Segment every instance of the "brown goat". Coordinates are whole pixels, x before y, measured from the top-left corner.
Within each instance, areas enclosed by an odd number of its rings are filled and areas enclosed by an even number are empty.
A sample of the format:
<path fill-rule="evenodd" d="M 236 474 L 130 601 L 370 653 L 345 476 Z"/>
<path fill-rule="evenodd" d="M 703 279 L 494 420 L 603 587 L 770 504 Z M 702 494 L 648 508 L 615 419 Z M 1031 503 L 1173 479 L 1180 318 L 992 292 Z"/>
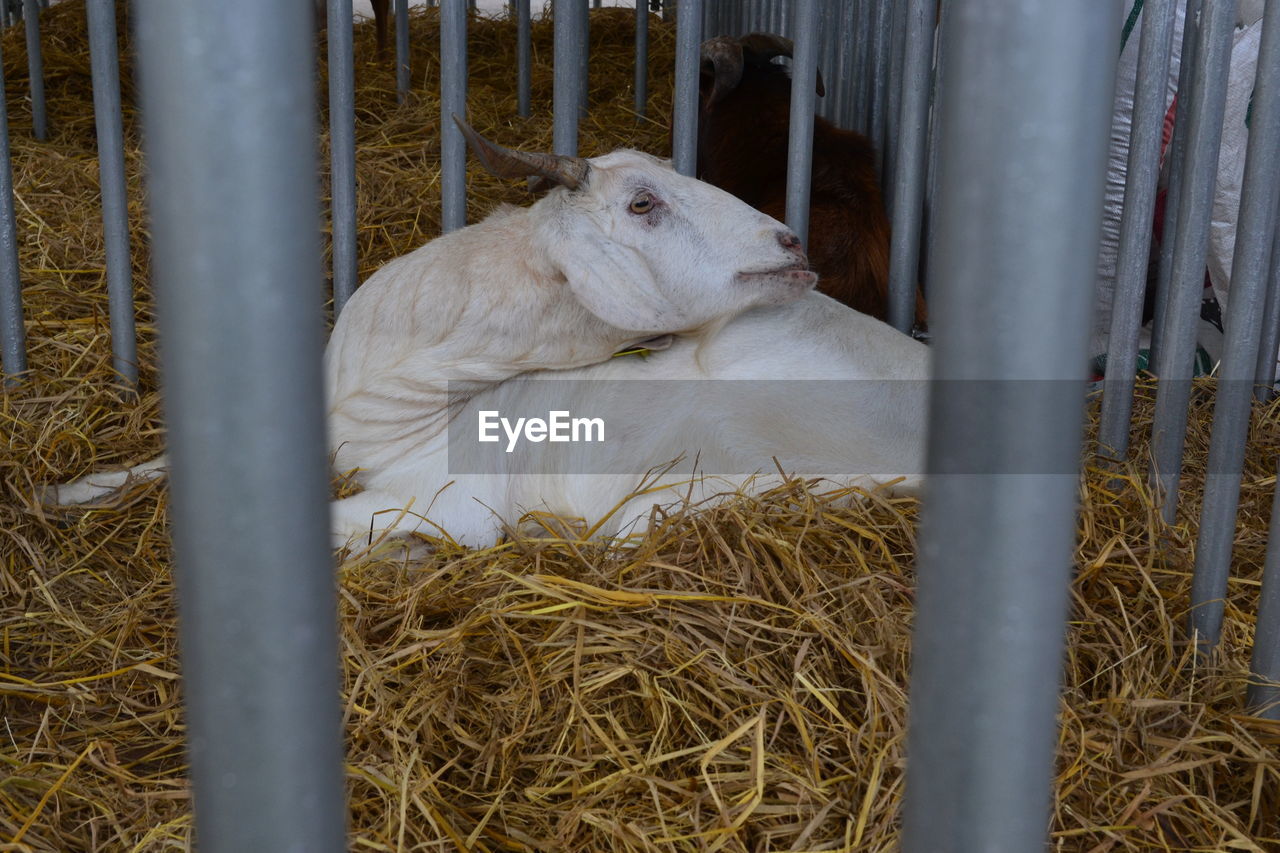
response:
<path fill-rule="evenodd" d="M 792 54 L 792 42 L 776 35 L 755 33 L 739 38 L 717 37 L 702 45 L 697 177 L 725 190 L 780 221 L 785 219 L 791 83 L 787 70 L 769 60 Z M 810 266 L 819 274 L 819 290 L 859 311 L 884 320 L 887 316 L 890 232 L 875 166 L 875 151 L 868 137 L 841 129 L 815 115 L 808 239 Z M 925 322 L 924 301 L 916 291 L 916 322 Z M 817 81 L 818 95 L 824 94 L 820 74 Z"/>

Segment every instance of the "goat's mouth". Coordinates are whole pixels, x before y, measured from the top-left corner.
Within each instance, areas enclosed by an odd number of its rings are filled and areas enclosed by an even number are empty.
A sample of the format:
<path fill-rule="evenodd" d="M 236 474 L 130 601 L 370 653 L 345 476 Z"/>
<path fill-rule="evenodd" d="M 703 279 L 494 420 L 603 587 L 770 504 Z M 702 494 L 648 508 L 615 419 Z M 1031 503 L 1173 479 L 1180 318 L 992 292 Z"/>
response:
<path fill-rule="evenodd" d="M 818 274 L 808 269 L 806 264 L 797 262 L 785 266 L 767 270 L 751 271 L 742 271 L 736 274 L 737 280 L 745 282 L 759 282 L 782 283 L 798 288 L 811 287 L 816 284 Z"/>

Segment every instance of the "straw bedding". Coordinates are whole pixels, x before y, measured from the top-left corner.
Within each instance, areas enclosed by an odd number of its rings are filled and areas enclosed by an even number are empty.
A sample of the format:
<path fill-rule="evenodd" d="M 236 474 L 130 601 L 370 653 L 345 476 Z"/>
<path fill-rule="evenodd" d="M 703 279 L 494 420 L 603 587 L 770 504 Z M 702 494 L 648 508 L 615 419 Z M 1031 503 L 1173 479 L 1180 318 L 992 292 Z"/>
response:
<path fill-rule="evenodd" d="M 489 550 L 446 552 L 414 565 L 392 558 L 344 566 L 338 573 L 352 850 L 888 850 L 898 846 L 917 503 L 882 499 L 851 509 L 800 483 L 787 489 L 702 512 L 677 508 L 659 514 L 652 534 L 630 551 L 571 541 L 519 540 Z M 81 5 L 66 2 L 43 16 L 52 141 L 31 142 L 21 30 L 6 32 L 3 42 L 33 377 L 0 401 L 0 851 L 163 850 L 188 847 L 192 830 L 164 490 L 144 485 L 108 507 L 54 514 L 32 500 L 36 485 L 151 457 L 162 443 L 132 80 L 125 74 L 134 269 L 139 288 L 142 393 L 136 403 L 112 391 L 88 58 Z M 1118 492 L 1095 470 L 1084 478 L 1051 831 L 1056 850 L 1280 850 L 1279 726 L 1243 715 L 1242 701 L 1279 435 L 1280 410 L 1258 410 L 1244 488 L 1222 660 L 1211 669 L 1193 664 L 1184 631 L 1195 523 L 1161 526 L 1138 476 Z M 436 234 L 438 222 L 436 19 L 423 12 L 413 16 L 415 100 L 397 108 L 390 62 L 377 63 L 370 26 L 357 31 L 360 253 L 364 273 Z M 624 145 L 665 152 L 673 32 L 654 21 L 651 122 L 631 113 L 631 12 L 593 12 L 592 111 L 582 130 L 586 155 Z M 506 22 L 480 20 L 471 29 L 471 117 L 501 143 L 550 147 L 550 27 L 535 26 L 534 119 L 514 118 L 514 33 Z M 1204 388 L 1192 414 L 1183 518 L 1195 519 L 1211 414 L 1211 388 Z M 499 200 L 521 201 L 520 190 L 471 171 L 473 220 Z M 1151 417 L 1149 387 L 1138 404 L 1138 423 Z"/>

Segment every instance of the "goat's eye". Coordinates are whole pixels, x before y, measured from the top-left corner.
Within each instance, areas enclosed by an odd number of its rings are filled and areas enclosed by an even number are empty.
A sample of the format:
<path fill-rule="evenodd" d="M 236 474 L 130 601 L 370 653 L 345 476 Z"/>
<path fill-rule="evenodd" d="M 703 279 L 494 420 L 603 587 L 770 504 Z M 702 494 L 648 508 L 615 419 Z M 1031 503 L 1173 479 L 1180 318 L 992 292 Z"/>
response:
<path fill-rule="evenodd" d="M 656 201 L 651 194 L 644 192 L 637 195 L 632 201 L 630 205 L 630 210 L 633 214 L 642 215 L 651 211 Z"/>

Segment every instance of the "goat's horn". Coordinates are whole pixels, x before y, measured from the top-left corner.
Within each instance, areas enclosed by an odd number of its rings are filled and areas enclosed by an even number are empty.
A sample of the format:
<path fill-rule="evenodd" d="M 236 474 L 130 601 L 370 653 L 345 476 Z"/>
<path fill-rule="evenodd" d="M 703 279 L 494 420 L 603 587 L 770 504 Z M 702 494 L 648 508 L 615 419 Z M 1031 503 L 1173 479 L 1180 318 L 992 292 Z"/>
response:
<path fill-rule="evenodd" d="M 704 41 L 701 50 L 702 62 L 711 62 L 713 68 L 714 80 L 711 92 L 708 99 L 708 106 L 717 103 L 740 83 L 743 71 L 743 56 L 741 44 L 729 37 L 722 36 Z"/>
<path fill-rule="evenodd" d="M 767 61 L 778 56 L 793 57 L 794 48 L 792 40 L 772 33 L 755 32 L 742 36 L 739 40 L 743 52 L 762 61 Z"/>
<path fill-rule="evenodd" d="M 794 47 L 792 40 L 775 34 L 767 33 L 751 33 L 740 38 L 743 53 L 760 62 L 767 62 L 777 56 L 783 56 L 793 59 Z M 825 95 L 825 89 L 820 70 L 816 72 L 816 94 L 821 97 Z"/>
<path fill-rule="evenodd" d="M 574 191 L 586 183 L 590 169 L 587 159 L 540 152 L 526 152 L 509 149 L 487 140 L 454 113 L 453 118 L 480 163 L 495 176 L 503 178 L 521 178 L 529 176 L 538 176 Z"/>

